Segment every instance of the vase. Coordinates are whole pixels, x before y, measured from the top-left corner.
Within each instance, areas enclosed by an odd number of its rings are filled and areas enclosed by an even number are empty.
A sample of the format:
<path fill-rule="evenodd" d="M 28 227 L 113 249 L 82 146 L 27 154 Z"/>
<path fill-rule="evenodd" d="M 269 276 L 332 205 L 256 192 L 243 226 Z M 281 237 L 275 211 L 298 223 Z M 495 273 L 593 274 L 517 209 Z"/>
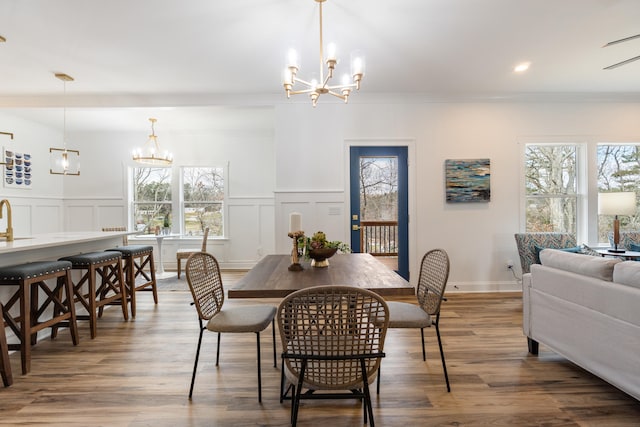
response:
<path fill-rule="evenodd" d="M 329 266 L 329 261 L 327 260 L 336 253 L 338 249 L 336 248 L 321 248 L 317 249 L 309 249 L 309 257 L 312 259 L 311 264 L 312 267 L 320 267 L 320 268 Z"/>

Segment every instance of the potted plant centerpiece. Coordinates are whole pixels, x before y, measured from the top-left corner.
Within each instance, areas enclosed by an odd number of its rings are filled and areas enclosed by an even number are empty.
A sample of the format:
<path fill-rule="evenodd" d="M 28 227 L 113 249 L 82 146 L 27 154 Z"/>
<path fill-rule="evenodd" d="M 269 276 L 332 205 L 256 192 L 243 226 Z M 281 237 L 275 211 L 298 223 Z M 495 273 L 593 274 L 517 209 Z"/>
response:
<path fill-rule="evenodd" d="M 311 236 L 313 237 L 301 236 L 298 243 L 305 258 L 311 259 L 311 266 L 318 267 L 327 267 L 329 264 L 328 259 L 339 251 L 342 253 L 350 253 L 351 251 L 350 247 L 346 244 L 340 241 L 331 241 L 327 240 L 325 232 L 318 231 Z"/>

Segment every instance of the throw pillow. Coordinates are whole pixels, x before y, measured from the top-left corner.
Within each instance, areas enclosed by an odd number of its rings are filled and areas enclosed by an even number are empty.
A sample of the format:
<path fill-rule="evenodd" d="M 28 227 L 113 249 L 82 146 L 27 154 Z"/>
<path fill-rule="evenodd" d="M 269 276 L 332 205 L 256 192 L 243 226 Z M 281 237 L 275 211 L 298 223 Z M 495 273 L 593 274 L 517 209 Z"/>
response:
<path fill-rule="evenodd" d="M 634 244 L 635 243 L 630 243 L 629 251 L 630 250 L 636 252 L 640 252 L 640 245 Z"/>
<path fill-rule="evenodd" d="M 582 247 L 580 246 L 565 248 L 549 248 L 541 247 L 534 245 L 535 257 L 535 263 L 540 264 L 541 264 L 541 262 L 539 256 L 540 252 L 544 249 L 555 249 L 567 252 L 576 253 L 581 253 L 582 251 Z"/>
<path fill-rule="evenodd" d="M 600 257 L 602 255 L 596 251 L 592 248 L 585 244 L 583 244 L 581 253 L 588 255 Z"/>

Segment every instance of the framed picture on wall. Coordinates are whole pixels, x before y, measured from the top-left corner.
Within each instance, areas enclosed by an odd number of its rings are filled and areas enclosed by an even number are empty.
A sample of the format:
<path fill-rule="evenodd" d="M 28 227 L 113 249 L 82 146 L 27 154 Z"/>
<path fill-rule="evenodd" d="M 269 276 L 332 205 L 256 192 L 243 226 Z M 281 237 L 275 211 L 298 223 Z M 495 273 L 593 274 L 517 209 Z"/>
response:
<path fill-rule="evenodd" d="M 490 202 L 490 159 L 447 159 L 445 162 L 445 177 L 446 201 L 451 203 L 470 202 Z"/>
<path fill-rule="evenodd" d="M 3 158 L 4 168 L 3 181 L 5 187 L 13 188 L 30 189 L 32 185 L 32 159 L 31 154 L 16 151 L 11 148 L 3 147 Z"/>

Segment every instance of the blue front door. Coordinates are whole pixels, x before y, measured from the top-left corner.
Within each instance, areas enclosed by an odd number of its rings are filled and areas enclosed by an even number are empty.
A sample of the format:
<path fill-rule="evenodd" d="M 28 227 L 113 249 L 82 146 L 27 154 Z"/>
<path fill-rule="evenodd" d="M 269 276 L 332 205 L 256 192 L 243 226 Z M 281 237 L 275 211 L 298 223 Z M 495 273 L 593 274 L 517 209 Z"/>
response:
<path fill-rule="evenodd" d="M 408 241 L 408 150 L 406 146 L 352 146 L 350 150 L 350 163 L 351 247 L 354 252 L 370 252 L 397 253 L 397 272 L 405 279 L 409 280 Z M 368 235 L 364 230 L 373 230 Z M 367 243 L 360 244 L 365 238 Z"/>

